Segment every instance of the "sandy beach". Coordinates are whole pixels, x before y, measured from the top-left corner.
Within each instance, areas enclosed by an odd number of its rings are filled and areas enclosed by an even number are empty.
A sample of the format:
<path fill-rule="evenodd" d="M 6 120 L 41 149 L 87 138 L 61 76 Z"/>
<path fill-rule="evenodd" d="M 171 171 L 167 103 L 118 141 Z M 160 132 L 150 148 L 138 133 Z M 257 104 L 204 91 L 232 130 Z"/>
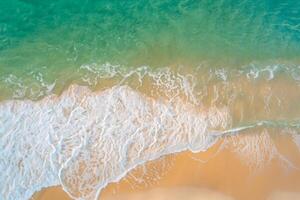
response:
<path fill-rule="evenodd" d="M 200 199 L 204 199 L 225 200 L 229 199 L 242 200 L 262 200 L 266 199 L 271 200 L 295 200 L 300 198 L 300 170 L 292 167 L 287 167 L 281 159 L 275 158 L 271 160 L 264 166 L 254 168 L 249 166 L 238 154 L 232 151 L 229 144 L 224 147 L 224 142 L 229 142 L 228 138 L 219 142 L 207 151 L 198 153 L 183 152 L 167 156 L 138 167 L 132 171 L 124 178 L 120 182 L 110 184 L 101 192 L 100 199 L 105 200 L 142 199 L 147 200 L 180 199 L 184 198 L 189 200 Z M 276 137 L 274 141 L 281 154 L 293 161 L 296 167 L 300 165 L 300 155 L 298 150 L 288 137 Z M 64 191 L 59 187 L 51 187 L 35 194 L 32 200 L 48 200 L 53 199 L 66 200 L 70 199 Z M 242 138 L 250 136 L 246 134 L 237 137 Z M 250 157 L 245 159 L 251 159 Z"/>
<path fill-rule="evenodd" d="M 177 0 L 125 1 L 97 0 L 0 0 L 0 200 L 203 200 L 300 200 L 300 0 L 273 1 L 247 0 L 243 1 Z"/>

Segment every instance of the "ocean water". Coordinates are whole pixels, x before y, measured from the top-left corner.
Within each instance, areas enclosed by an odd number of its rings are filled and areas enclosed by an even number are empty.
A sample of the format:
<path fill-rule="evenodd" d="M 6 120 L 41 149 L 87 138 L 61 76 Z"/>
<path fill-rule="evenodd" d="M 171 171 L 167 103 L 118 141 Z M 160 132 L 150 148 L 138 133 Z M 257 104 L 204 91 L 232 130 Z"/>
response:
<path fill-rule="evenodd" d="M 0 171 L 0 199 L 28 199 L 36 192 L 45 187 L 60 185 L 74 199 L 96 199 L 107 184 L 118 181 L 136 166 L 165 155 L 186 150 L 197 152 L 206 150 L 221 138 L 235 136 L 249 129 L 264 128 L 263 134 L 235 145 L 237 155 L 247 157 L 245 163 L 255 168 L 260 168 L 274 157 L 279 157 L 286 166 L 294 169 L 300 167 L 282 156 L 273 143 L 272 136 L 285 134 L 293 139 L 294 144 L 300 149 L 300 1 L 293 0 L 279 1 L 269 0 L 217 1 L 167 0 L 141 1 L 71 0 L 1 0 L 0 5 Z"/>

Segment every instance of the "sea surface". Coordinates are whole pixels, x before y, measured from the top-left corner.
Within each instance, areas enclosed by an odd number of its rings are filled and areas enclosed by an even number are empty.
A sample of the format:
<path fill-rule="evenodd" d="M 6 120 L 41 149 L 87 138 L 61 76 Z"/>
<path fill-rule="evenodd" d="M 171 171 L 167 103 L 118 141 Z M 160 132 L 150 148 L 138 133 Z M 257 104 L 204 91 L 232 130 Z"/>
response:
<path fill-rule="evenodd" d="M 109 183 L 117 182 L 133 169 L 149 161 L 168 155 L 188 150 L 195 153 L 206 151 L 220 140 L 231 140 L 236 153 L 247 166 L 255 172 L 263 168 L 275 158 L 280 160 L 284 169 L 299 170 L 300 165 L 284 155 L 274 140 L 280 136 L 288 138 L 296 150 L 300 152 L 300 0 L 214 0 L 126 0 L 0 0 L 0 199 L 9 200 L 30 199 L 35 192 L 47 187 L 60 185 L 72 199 L 96 200 Z M 246 132 L 251 136 L 237 139 Z"/>

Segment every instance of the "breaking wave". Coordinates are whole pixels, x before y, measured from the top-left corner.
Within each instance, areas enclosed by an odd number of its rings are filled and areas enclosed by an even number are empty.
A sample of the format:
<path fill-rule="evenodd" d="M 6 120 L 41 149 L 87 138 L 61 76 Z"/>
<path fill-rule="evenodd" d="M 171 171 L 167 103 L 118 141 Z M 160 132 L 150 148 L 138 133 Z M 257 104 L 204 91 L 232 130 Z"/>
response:
<path fill-rule="evenodd" d="M 111 182 L 117 182 L 136 166 L 165 155 L 188 150 L 195 152 L 204 151 L 217 142 L 219 138 L 228 138 L 237 153 L 242 157 L 252 157 L 244 162 L 259 169 L 262 163 L 267 163 L 275 157 L 280 157 L 280 153 L 272 142 L 270 135 L 264 131 L 258 135 L 252 135 L 242 138 L 236 138 L 236 133 L 241 133 L 245 130 L 260 127 L 282 127 L 299 128 L 299 122 L 292 123 L 281 122 L 276 118 L 272 118 L 270 113 L 278 106 L 274 101 L 279 102 L 283 110 L 286 103 L 283 99 L 278 99 L 278 89 L 275 83 L 271 94 L 269 90 L 261 90 L 254 85 L 253 91 L 259 91 L 251 94 L 253 82 L 233 84 L 221 78 L 221 82 L 213 82 L 212 86 L 200 87 L 195 84 L 195 78 L 189 74 L 185 75 L 166 69 L 151 73 L 145 68 L 140 68 L 126 75 L 110 69 L 111 75 L 105 77 L 90 67 L 88 71 L 94 73 L 84 75 L 83 79 L 91 83 L 95 80 L 120 76 L 121 78 L 94 92 L 89 87 L 72 84 L 60 95 L 49 95 L 38 101 L 26 100 L 7 100 L 0 103 L 0 168 L 2 172 L 0 176 L 0 195 L 2 199 L 28 199 L 37 191 L 49 186 L 62 185 L 63 189 L 74 199 L 80 199 L 93 200 L 97 198 L 104 187 Z M 259 106 L 261 113 L 255 112 L 259 118 L 252 118 L 253 123 L 240 125 L 246 117 L 251 122 L 251 116 L 247 116 L 245 110 L 249 107 Z M 240 96 L 237 95 L 242 91 L 256 96 L 244 95 L 242 100 L 246 102 L 248 97 L 252 99 L 252 103 L 237 108 L 243 113 L 235 113 L 237 106 L 241 106 Z M 297 131 L 289 133 L 294 139 L 295 144 L 299 146 L 299 136 Z M 294 94 L 288 101 L 299 98 L 293 91 L 298 89 L 298 82 L 290 91 Z M 262 118 L 269 119 L 264 121 L 258 119 Z M 290 163 L 282 157 L 285 163 Z"/>
<path fill-rule="evenodd" d="M 93 93 L 85 87 L 72 86 L 60 97 L 50 96 L 39 102 L 23 101 L 13 101 L 5 103 L 0 106 L 1 126 L 1 158 L 6 158 L 1 161 L 2 174 L 1 179 L 2 186 L 1 193 L 5 199 L 28 199 L 35 191 L 47 186 L 61 184 L 68 193 L 74 198 L 95 199 L 100 189 L 109 183 L 119 180 L 124 174 L 137 165 L 164 155 L 188 149 L 194 151 L 205 150 L 215 142 L 217 138 L 214 134 L 209 134 L 210 130 L 224 129 L 229 126 L 230 116 L 226 108 L 219 109 L 211 108 L 204 112 L 198 110 L 190 104 L 182 102 L 178 99 L 171 103 L 157 101 L 147 97 L 125 86 L 115 87 L 99 93 Z"/>

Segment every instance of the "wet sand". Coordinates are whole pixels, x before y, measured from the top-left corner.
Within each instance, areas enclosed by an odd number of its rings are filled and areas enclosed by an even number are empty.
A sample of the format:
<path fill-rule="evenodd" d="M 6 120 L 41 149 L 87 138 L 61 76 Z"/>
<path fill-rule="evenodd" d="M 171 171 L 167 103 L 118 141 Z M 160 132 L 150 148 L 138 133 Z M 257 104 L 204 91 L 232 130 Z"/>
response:
<path fill-rule="evenodd" d="M 295 168 L 300 166 L 300 152 L 289 136 L 276 134 L 273 138 L 274 143 L 280 154 L 291 161 L 294 167 L 289 167 L 283 163 L 282 159 L 275 158 L 266 163 L 263 167 L 257 168 L 250 167 L 244 160 L 251 159 L 246 153 L 243 158 L 238 154 L 232 151 L 231 144 L 224 148 L 224 142 L 229 141 L 228 139 L 220 141 L 211 148 L 205 152 L 194 153 L 190 152 L 183 152 L 167 156 L 138 167 L 132 171 L 118 183 L 110 183 L 101 193 L 100 200 L 147 199 L 151 200 L 174 199 L 183 199 L 182 195 L 187 199 L 213 199 L 260 200 L 266 199 L 271 200 L 297 200 L 300 196 L 300 170 Z M 65 200 L 70 199 L 64 191 L 59 187 L 51 187 L 35 194 L 32 199 L 37 200 L 48 200 L 52 199 Z M 250 132 L 236 137 L 242 139 L 249 136 Z"/>
<path fill-rule="evenodd" d="M 205 152 L 193 153 L 188 151 L 170 155 L 138 167 L 128 174 L 117 183 L 112 183 L 102 190 L 100 200 L 147 199 L 150 195 L 152 200 L 167 199 L 175 199 L 174 194 L 182 193 L 187 194 L 186 199 L 209 199 L 211 195 L 216 199 L 257 200 L 287 200 L 300 199 L 300 152 L 289 134 L 284 133 L 283 128 L 276 127 L 272 128 L 257 128 L 244 132 L 238 136 L 224 138 Z M 213 104 L 228 104 L 233 118 L 233 127 L 242 126 L 244 121 L 249 122 L 254 122 L 266 119 L 274 120 L 293 119 L 299 116 L 298 100 L 300 96 L 298 92 L 299 87 L 283 77 L 275 80 L 270 84 L 263 81 L 257 81 L 254 85 L 250 80 L 238 79 L 230 84 L 218 84 L 214 88 L 215 82 L 207 86 L 207 95 L 202 107 L 206 108 Z M 48 188 L 36 193 L 32 199 L 37 200 L 71 200 L 60 186 Z M 238 96 L 243 91 L 243 96 L 235 98 L 235 103 L 229 104 L 231 100 L 224 95 L 219 98 L 218 102 L 214 102 L 215 96 L 213 91 L 217 88 L 222 92 L 234 93 Z M 147 81 L 137 89 L 143 93 L 153 89 Z M 242 140 L 242 145 L 252 142 L 252 149 L 234 146 L 237 140 Z M 273 147 L 279 152 L 282 158 L 270 156 Z M 271 138 L 271 146 L 262 136 L 264 131 L 268 132 L 267 140 Z M 97 88 L 102 91 L 106 86 L 110 87 L 112 83 L 108 80 L 103 88 Z M 161 94 L 157 92 L 149 96 L 156 98 Z M 266 164 L 262 166 L 256 164 L 255 159 Z M 226 148 L 222 148 L 225 141 L 228 143 Z M 237 149 L 248 151 L 233 152 Z M 130 81 L 136 83 L 135 77 Z M 293 166 L 288 166 L 291 162 Z M 265 97 L 267 97 L 267 106 Z"/>

